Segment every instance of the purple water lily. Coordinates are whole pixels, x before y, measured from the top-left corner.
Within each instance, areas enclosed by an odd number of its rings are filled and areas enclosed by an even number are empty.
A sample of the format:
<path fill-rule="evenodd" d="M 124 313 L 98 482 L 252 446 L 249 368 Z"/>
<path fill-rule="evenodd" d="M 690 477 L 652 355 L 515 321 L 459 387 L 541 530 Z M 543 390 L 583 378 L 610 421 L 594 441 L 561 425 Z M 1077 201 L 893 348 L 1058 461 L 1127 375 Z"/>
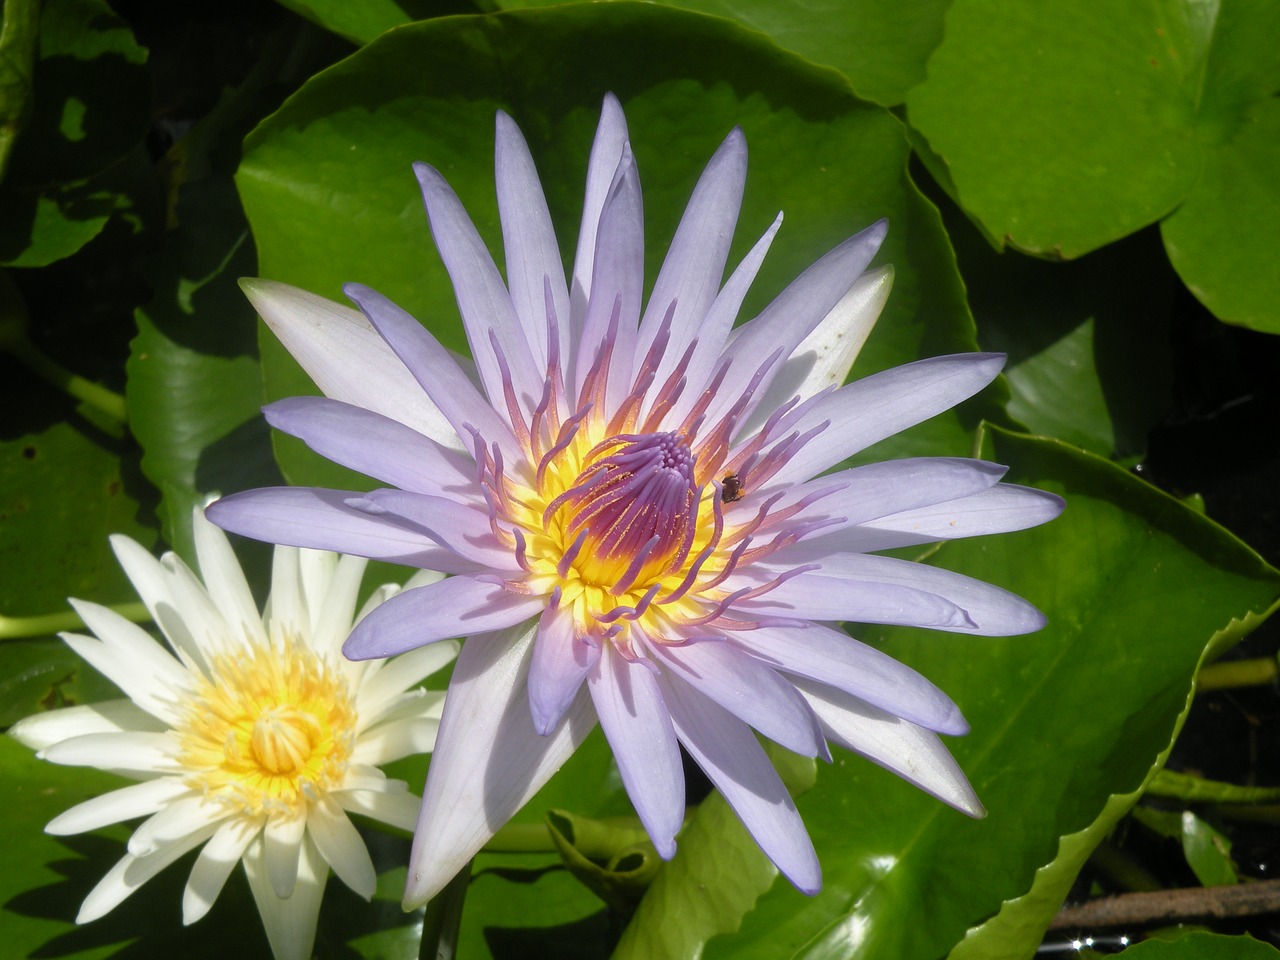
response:
<path fill-rule="evenodd" d="M 496 175 L 507 267 L 505 282 L 455 194 L 434 168 L 416 165 L 433 235 L 452 279 L 476 366 L 461 364 L 419 322 L 372 289 L 346 287 L 361 314 L 276 282 L 247 281 L 247 295 L 327 397 L 289 399 L 267 407 L 268 421 L 330 458 L 388 485 L 371 493 L 301 488 L 264 489 L 228 497 L 208 509 L 214 522 L 250 537 L 389 560 L 452 574 L 437 584 L 404 591 L 363 619 L 344 648 L 352 658 L 386 657 L 443 639 L 466 636 L 448 693 L 412 852 L 406 905 L 427 901 L 549 779 L 599 720 L 640 818 L 662 857 L 673 856 L 686 802 L 679 745 L 696 760 L 782 873 L 806 893 L 822 884 L 818 860 L 796 809 L 752 729 L 802 755 L 829 758 L 828 741 L 862 754 L 971 816 L 983 814 L 974 792 L 938 737 L 968 730 L 954 702 L 917 672 L 848 636 L 832 622 L 893 623 L 990 636 L 1038 630 L 1042 614 L 1006 591 L 948 571 L 868 552 L 1029 527 L 1057 516 L 1063 503 L 1051 494 L 999 482 L 1004 468 L 974 459 L 916 458 L 823 473 L 869 445 L 930 417 L 979 391 L 999 373 L 1004 357 L 980 353 L 932 358 L 841 386 L 887 295 L 893 275 L 885 268 L 864 274 L 886 231 L 883 221 L 848 239 L 811 266 L 752 321 L 733 327 L 741 304 L 780 223 L 780 217 L 721 285 L 746 176 L 746 140 L 734 129 L 712 158 L 693 193 L 647 304 L 643 304 L 643 221 L 639 179 L 620 106 L 608 97 L 592 149 L 576 261 L 568 284 L 530 151 L 512 120 L 497 115 Z"/>

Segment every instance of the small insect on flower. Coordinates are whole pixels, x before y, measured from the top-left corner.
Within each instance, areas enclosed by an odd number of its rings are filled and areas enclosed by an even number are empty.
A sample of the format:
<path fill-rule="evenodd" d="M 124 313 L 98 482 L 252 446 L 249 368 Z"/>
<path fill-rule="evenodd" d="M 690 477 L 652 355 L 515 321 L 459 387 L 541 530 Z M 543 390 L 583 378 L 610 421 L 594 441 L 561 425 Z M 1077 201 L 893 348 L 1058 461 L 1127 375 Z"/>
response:
<path fill-rule="evenodd" d="M 246 536 L 390 559 L 453 574 L 440 582 L 393 597 L 359 625 L 343 650 L 356 659 L 389 656 L 464 633 L 428 777 L 410 864 L 405 905 L 425 903 L 559 769 L 598 721 L 614 752 L 621 779 L 660 856 L 673 857 L 686 803 L 681 746 L 702 768 L 781 872 L 806 893 L 822 884 L 817 857 L 795 805 L 757 738 L 758 733 L 801 755 L 829 759 L 828 740 L 877 762 L 966 813 L 980 817 L 982 806 L 938 735 L 968 730 L 958 706 L 920 674 L 831 625 L 837 622 L 904 624 L 969 634 L 1006 635 L 1036 631 L 1045 620 L 1030 604 L 993 585 L 875 551 L 1035 526 L 1057 515 L 1063 503 L 1049 493 L 1000 483 L 1005 468 L 969 458 L 925 457 L 840 468 L 849 457 L 968 398 L 996 378 L 1005 357 L 979 353 L 926 359 L 843 384 L 888 294 L 893 271 L 868 268 L 888 228 L 877 222 L 824 254 L 754 318 L 736 325 L 740 305 L 781 223 L 778 218 L 736 266 L 726 271 L 747 174 L 746 137 L 732 129 L 701 176 L 646 302 L 644 227 L 639 175 L 620 104 L 609 96 L 591 149 L 576 262 L 566 278 L 551 217 L 526 141 L 508 115 L 496 117 L 497 196 L 506 254 L 505 278 L 443 174 L 424 163 L 415 166 L 437 247 L 451 278 L 476 367 L 474 379 L 421 322 L 367 286 L 345 286 L 360 313 L 273 281 L 244 282 L 254 306 L 327 395 L 280 400 L 265 410 L 270 424 L 386 486 L 371 492 L 282 487 L 232 495 L 208 508 L 212 520 Z"/>
<path fill-rule="evenodd" d="M 722 503 L 726 504 L 735 502 L 741 499 L 744 494 L 739 476 L 735 473 L 729 473 L 722 478 L 721 485 L 721 493 L 720 498 Z"/>

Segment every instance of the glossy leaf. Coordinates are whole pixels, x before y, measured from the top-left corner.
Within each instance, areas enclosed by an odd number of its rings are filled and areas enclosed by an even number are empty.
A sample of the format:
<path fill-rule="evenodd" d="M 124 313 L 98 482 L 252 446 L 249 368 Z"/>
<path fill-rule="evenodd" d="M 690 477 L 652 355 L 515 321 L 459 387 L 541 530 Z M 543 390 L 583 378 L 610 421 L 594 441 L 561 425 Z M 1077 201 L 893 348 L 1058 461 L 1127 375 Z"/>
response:
<path fill-rule="evenodd" d="M 860 97 L 889 107 L 903 102 L 908 90 L 924 79 L 927 59 L 942 39 L 945 14 L 952 0 L 916 0 L 908 5 L 889 0 L 715 0 L 663 0 L 671 6 L 732 19 L 773 39 L 777 44 L 819 64 L 833 67 L 846 75 Z M 555 0 L 499 0 L 498 7 L 509 10 L 552 5 Z"/>
<path fill-rule="evenodd" d="M 1058 520 L 1029 532 L 949 545 L 935 557 L 945 566 L 1011 588 L 1045 610 L 1050 626 L 1029 637 L 961 639 L 918 632 L 869 629 L 855 631 L 920 670 L 957 700 L 973 730 L 949 744 L 990 812 L 984 821 L 970 821 L 865 762 L 842 753 L 798 803 L 822 857 L 826 886 L 816 898 L 805 899 L 783 883 L 775 883 L 734 936 L 709 942 L 707 957 L 934 957 L 945 953 L 972 927 L 1030 889 L 1037 869 L 1057 856 L 1060 839 L 1092 825 L 1114 795 L 1134 795 L 1172 739 L 1198 663 L 1206 650 L 1241 635 L 1233 619 L 1264 615 L 1280 596 L 1280 575 L 1225 531 L 1110 464 L 1058 444 L 992 431 L 988 456 L 1011 465 L 1010 479 L 1066 495 L 1069 509 Z M 1022 956 L 1034 949 L 1043 927 L 1020 929 Z"/>
<path fill-rule="evenodd" d="M 1269 38 L 1280 28 L 1280 8 L 1264 0 L 1206 4 L 1180 0 L 1151 0 L 1122 4 L 1093 0 L 1067 6 L 1027 5 L 1011 8 L 994 0 L 956 0 L 947 17 L 946 38 L 929 63 L 929 78 L 907 98 L 911 120 L 946 166 L 960 203 L 997 241 L 1048 257 L 1076 257 L 1172 214 L 1166 241 L 1180 273 L 1201 299 L 1224 320 L 1270 330 L 1280 329 L 1274 276 L 1257 254 L 1275 242 L 1279 201 L 1274 177 L 1277 110 L 1272 96 L 1280 86 L 1280 64 Z M 1063 77 L 1070 77 L 1070 95 L 1061 94 Z"/>
<path fill-rule="evenodd" d="M 1183 851 L 1188 864 L 1203 886 L 1215 886 L 1238 883 L 1239 879 L 1230 856 L 1231 841 L 1207 822 L 1190 811 L 1183 811 L 1181 815 L 1181 836 Z"/>
<path fill-rule="evenodd" d="M 1151 939 L 1130 947 L 1120 954 L 1126 960 L 1276 960 L 1280 953 L 1276 948 L 1247 936 L 1231 936 L 1197 932 L 1172 940 Z"/>
<path fill-rule="evenodd" d="M 890 236 L 877 261 L 894 263 L 896 289 L 854 372 L 861 375 L 924 355 L 973 349 L 972 330 L 949 248 L 935 212 L 904 174 L 908 150 L 899 124 L 888 112 L 856 101 L 837 75 L 806 63 L 727 21 L 646 5 L 620 3 L 572 6 L 478 18 L 450 18 L 409 25 L 382 36 L 343 63 L 313 79 L 249 138 L 237 182 L 260 250 L 260 273 L 338 300 L 343 282 L 360 281 L 397 300 L 455 349 L 464 347 L 451 287 L 431 243 L 409 163 L 424 159 L 441 169 L 456 189 L 492 250 L 500 250 L 492 170 L 494 112 L 505 108 L 521 123 L 541 172 L 563 251 L 568 259 L 577 231 L 587 154 L 605 91 L 615 91 L 626 111 L 644 188 L 648 277 L 654 277 L 696 178 L 718 144 L 736 123 L 744 128 L 751 153 L 746 200 L 731 260 L 741 256 L 782 208 L 787 218 L 743 313 L 749 317 L 822 252 L 883 215 L 891 218 Z M 892 447 L 896 452 L 964 453 L 969 443 L 954 414 L 928 423 Z M 268 334 L 261 347 L 269 398 L 314 391 L 308 380 Z M 336 485 L 361 482 L 299 450 L 298 444 L 281 443 L 277 455 L 290 481 Z"/>

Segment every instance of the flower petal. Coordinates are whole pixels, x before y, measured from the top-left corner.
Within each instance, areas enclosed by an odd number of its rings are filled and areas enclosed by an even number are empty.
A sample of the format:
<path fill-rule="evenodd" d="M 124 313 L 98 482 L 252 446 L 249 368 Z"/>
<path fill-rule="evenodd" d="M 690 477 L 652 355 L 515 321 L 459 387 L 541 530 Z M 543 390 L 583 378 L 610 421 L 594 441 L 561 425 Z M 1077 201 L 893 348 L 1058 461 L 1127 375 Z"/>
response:
<path fill-rule="evenodd" d="M 776 429 L 779 434 L 795 431 L 803 433 L 826 422 L 828 427 L 793 454 L 767 484 L 768 488 L 806 480 L 868 446 L 946 410 L 979 391 L 994 379 L 1006 361 L 1004 355 L 975 353 L 931 358 L 886 370 L 844 386 L 819 399 L 794 421 L 783 417 Z"/>
<path fill-rule="evenodd" d="M 376 871 L 364 841 L 341 807 L 331 797 L 327 796 L 310 805 L 307 821 L 307 830 L 320 854 L 342 881 L 358 895 L 367 900 L 371 899 L 376 887 Z"/>
<path fill-rule="evenodd" d="M 441 669 L 456 657 L 460 645 L 452 642 L 439 642 L 415 649 L 384 663 L 383 668 L 364 678 L 357 692 L 357 698 L 360 705 L 360 729 L 379 720 L 385 707 L 393 702 L 399 695 L 431 674 Z"/>
<path fill-rule="evenodd" d="M 387 721 L 371 727 L 362 733 L 358 742 L 351 755 L 352 762 L 378 765 L 388 763 L 411 755 L 428 753 L 433 750 L 438 734 L 439 718 L 414 717 Z"/>
<path fill-rule="evenodd" d="M 466 577 L 452 577 L 437 583 L 401 592 L 378 607 L 356 625 L 343 648 L 344 655 L 353 660 L 392 656 L 438 640 L 466 637 L 514 626 L 536 615 L 543 603 L 542 599 L 513 593 L 500 586 Z"/>
<path fill-rule="evenodd" d="M 124 821 L 155 814 L 177 799 L 191 793 L 192 789 L 176 777 L 163 777 L 120 788 L 79 803 L 58 815 L 46 825 L 45 832 L 57 836 L 79 834 Z"/>
<path fill-rule="evenodd" d="M 774 410 L 793 397 L 808 398 L 827 388 L 842 385 L 847 378 L 855 360 L 876 322 L 891 291 L 894 274 L 892 266 L 886 266 L 862 275 L 810 333 L 798 345 L 767 389 L 762 391 L 755 413 L 742 425 L 741 434 L 751 436 L 759 430 Z"/>
<path fill-rule="evenodd" d="M 668 680 L 661 685 L 680 742 L 716 786 L 757 843 L 778 868 L 802 893 L 814 894 L 821 888 L 821 872 L 814 848 L 791 797 L 756 738 L 747 725 L 681 681 Z"/>
<path fill-rule="evenodd" d="M 600 658 L 588 677 L 589 690 L 604 733 L 613 751 L 623 783 L 641 821 L 660 856 L 668 860 L 676 853 L 675 836 L 682 826 L 685 798 L 685 782 L 677 738 L 653 670 L 645 664 L 628 660 L 616 652 L 611 644 L 605 644 Z"/>
<path fill-rule="evenodd" d="M 204 830 L 184 837 L 181 841 L 165 847 L 146 857 L 140 858 L 128 853 L 108 871 L 85 899 L 76 917 L 76 922 L 83 925 L 107 914 L 150 879 L 191 850 L 207 840 L 217 830 L 217 824 L 208 824 Z"/>
<path fill-rule="evenodd" d="M 519 447 L 505 417 L 497 412 L 475 387 L 453 358 L 417 320 L 380 293 L 358 284 L 347 284 L 343 290 L 363 311 L 452 426 L 458 439 L 469 452 L 475 448 L 470 427 L 474 427 L 485 440 L 500 445 L 509 464 L 519 464 Z M 486 341 L 482 344 L 483 355 L 493 358 L 491 345 Z M 526 347 L 524 362 L 529 363 Z"/>
<path fill-rule="evenodd" d="M 458 198 L 443 176 L 430 165 L 418 162 L 412 165 L 422 191 L 434 241 L 451 279 L 471 351 L 490 401 L 499 409 L 504 409 L 504 372 L 496 358 L 489 338 L 492 334 L 504 354 L 517 399 L 531 397 L 530 409 L 541 395 L 542 373 L 540 358 L 535 358 L 510 296 L 492 258 Z M 405 341 L 388 336 L 384 321 L 370 314 L 370 318 L 422 383 L 422 370 L 404 352 Z M 348 291 L 362 308 L 367 305 Z M 538 293 L 540 297 L 543 282 L 538 278 Z M 431 399 L 444 409 L 437 396 Z"/>
<path fill-rule="evenodd" d="M 289 898 L 294 894 L 299 878 L 301 851 L 304 845 L 309 845 L 311 841 L 305 836 L 306 820 L 305 812 L 300 810 L 291 810 L 269 816 L 263 830 L 264 861 L 271 888 L 276 896 L 282 899 Z"/>
<path fill-rule="evenodd" d="M 421 802 L 418 797 L 408 792 L 405 784 L 400 781 L 388 781 L 385 790 L 342 790 L 334 792 L 333 797 L 344 809 L 411 832 L 418 818 Z"/>
<path fill-rule="evenodd" d="M 606 413 L 611 414 L 631 389 L 636 353 L 637 325 L 643 293 L 643 208 L 638 172 L 630 147 L 626 144 L 601 214 L 596 241 L 591 291 L 581 338 L 575 342 L 572 373 L 573 395 L 583 401 L 582 389 L 588 373 L 596 361 L 597 353 L 608 344 L 610 351 L 605 373 L 607 377 Z"/>
<path fill-rule="evenodd" d="M 1004 589 L 939 567 L 890 557 L 847 553 L 820 555 L 818 547 L 802 543 L 782 551 L 758 566 L 785 568 L 812 560 L 821 564 L 820 572 L 797 575 L 761 599 L 794 603 L 801 592 L 809 599 L 817 582 L 820 588 L 831 589 L 834 581 L 851 596 L 866 589 L 902 587 L 932 595 L 961 609 L 970 626 L 958 625 L 959 630 L 990 636 L 1008 636 L 1034 632 L 1044 626 L 1045 618 L 1033 605 Z M 830 616 L 813 613 L 804 616 L 816 620 L 859 619 L 855 614 Z"/>
<path fill-rule="evenodd" d="M 250 844 L 260 834 L 262 823 L 261 818 L 242 817 L 230 817 L 220 825 L 217 831 L 204 846 L 197 857 L 184 891 L 182 908 L 184 925 L 189 925 L 203 918 L 216 900 L 235 866 L 239 862 Z"/>
<path fill-rule="evenodd" d="M 377 516 L 384 516 L 411 529 L 420 529 L 436 542 L 467 560 L 491 570 L 513 573 L 520 571 L 513 549 L 494 535 L 488 515 L 483 508 L 459 503 L 445 497 L 383 489 L 349 501 L 350 506 Z"/>
<path fill-rule="evenodd" d="M 570 294 L 571 308 L 568 344 L 582 343 L 581 336 L 592 286 L 598 229 L 603 208 L 627 142 L 627 126 L 620 104 L 612 92 L 604 96 L 601 114 L 589 159 L 581 224 L 576 250 Z M 571 356 L 568 350 L 562 352 L 562 357 Z"/>
<path fill-rule="evenodd" d="M 411 854 L 404 902 L 407 910 L 422 904 L 438 893 L 500 827 L 534 795 L 580 745 L 595 724 L 586 694 L 581 693 L 558 728 L 547 736 L 539 736 L 533 728 L 527 691 L 529 662 L 536 627 L 524 624 L 504 631 L 468 638 L 456 663 L 429 772 Z"/>
<path fill-rule="evenodd" d="M 654 643 L 649 646 L 656 659 L 683 681 L 770 739 L 803 756 L 830 758 L 820 727 L 812 711 L 790 683 L 739 646 L 725 642 L 718 637 L 694 640 L 681 645 Z"/>
<path fill-rule="evenodd" d="M 223 529 L 256 539 L 302 547 L 331 550 L 401 564 L 451 572 L 475 572 L 475 565 L 464 561 L 426 536 L 384 517 L 375 517 L 348 506 L 347 501 L 365 497 L 361 492 L 301 487 L 266 487 L 224 497 L 206 507 L 206 516 Z"/>
<path fill-rule="evenodd" d="M 279 897 L 268 879 L 270 872 L 265 840 L 259 839 L 251 844 L 243 860 L 247 877 L 275 960 L 310 960 L 314 945 L 317 921 L 324 889 L 330 871 L 311 839 L 304 834 L 301 841 L 297 879 L 292 894 L 286 898 Z"/>
<path fill-rule="evenodd" d="M 695 187 L 667 253 L 649 299 L 640 328 L 636 351 L 636 357 L 644 357 L 650 348 L 669 307 L 674 304 L 670 338 L 655 382 L 660 384 L 694 337 L 699 336 L 702 322 L 718 293 L 741 204 L 747 169 L 747 150 L 745 138 L 740 128 L 734 128 L 711 158 Z"/>
<path fill-rule="evenodd" d="M 201 793 L 192 791 L 189 795 L 173 800 L 148 819 L 133 833 L 128 842 L 129 853 L 141 858 L 152 855 L 159 850 L 181 840 L 188 835 L 202 831 L 210 823 L 219 823 L 227 818 L 229 807 L 209 800 Z"/>
<path fill-rule="evenodd" d="M 573 615 L 551 604 L 543 612 L 539 620 L 531 661 L 528 690 L 534 727 L 540 735 L 546 735 L 557 726 L 572 703 L 581 685 L 600 657 L 600 643 L 588 642 L 577 634 Z"/>
<path fill-rule="evenodd" d="M 470 449 L 456 435 L 446 418 L 424 392 L 386 342 L 359 312 L 283 283 L 260 279 L 241 279 L 241 288 L 276 336 L 326 396 L 378 413 L 403 423 L 444 446 L 459 450 Z"/>
<path fill-rule="evenodd" d="M 882 766 L 940 800 L 973 817 L 985 817 L 985 811 L 961 769 L 936 734 L 841 692 L 812 681 L 802 680 L 796 683 L 819 717 L 832 740 Z"/>
<path fill-rule="evenodd" d="M 127 731 L 162 733 L 168 726 L 129 700 L 121 699 L 58 709 L 36 714 L 19 720 L 7 731 L 10 735 L 32 750 L 41 751 L 58 742 L 79 735 L 98 733 L 115 733 Z"/>
<path fill-rule="evenodd" d="M 729 636 L 729 641 L 780 670 L 832 686 L 884 710 L 934 731 L 958 735 L 968 732 L 968 726 L 954 702 L 942 691 L 913 669 L 878 650 L 822 624 L 810 623 L 802 627 L 765 627 L 755 630 L 736 631 Z"/>
<path fill-rule="evenodd" d="M 858 533 L 864 530 L 891 531 L 918 538 L 915 542 L 921 543 L 1016 531 L 1039 525 L 1057 517 L 1065 507 L 1065 501 L 1056 495 L 1034 488 L 1002 483 L 970 496 L 881 517 L 864 523 Z"/>
<path fill-rule="evenodd" d="M 177 743 L 170 733 L 128 732 L 116 733 L 93 733 L 73 737 L 51 745 L 39 754 L 41 758 L 60 765 L 92 767 L 118 773 L 138 779 L 149 779 L 159 774 L 181 773 L 181 767 L 174 758 Z"/>
<path fill-rule="evenodd" d="M 508 286 L 513 305 L 540 368 L 544 367 L 547 359 L 546 291 L 549 283 L 552 306 L 558 321 L 560 356 L 569 356 L 569 299 L 561 256 L 543 191 L 524 137 L 515 122 L 500 110 L 496 119 L 495 175 L 499 213 L 502 228 Z"/>
<path fill-rule="evenodd" d="M 192 527 L 201 579 L 214 605 L 221 613 L 235 636 L 249 638 L 257 643 L 267 640 L 258 608 L 241 566 L 224 533 L 206 519 L 201 508 L 197 507 L 192 510 Z"/>
<path fill-rule="evenodd" d="M 734 331 L 722 356 L 724 360 L 738 364 L 738 376 L 748 376 L 755 371 L 760 358 L 767 357 L 781 346 L 783 360 L 793 355 L 799 345 L 844 298 L 878 250 L 887 232 L 887 221 L 881 220 L 838 245 L 802 273 L 755 318 Z M 707 423 L 716 423 L 737 399 L 736 391 L 722 392 L 707 410 Z M 743 416 L 748 419 L 767 394 L 772 380 L 782 368 L 779 363 L 758 387 Z"/>
<path fill-rule="evenodd" d="M 437 494 L 468 489 L 474 485 L 475 467 L 471 456 L 443 445 L 396 420 L 360 407 L 321 397 L 291 397 L 263 407 L 265 418 L 273 427 L 303 440 L 313 450 L 330 460 L 365 474 L 381 482 L 407 490 Z"/>
<path fill-rule="evenodd" d="M 730 609 L 746 620 L 773 617 L 792 617 L 813 620 L 910 625 L 957 632 L 976 632 L 974 623 L 961 606 L 928 590 L 896 584 L 858 582 L 806 572 L 790 579 L 758 598 L 737 601 Z M 751 582 L 744 576 L 726 580 L 726 587 L 750 586 Z"/>

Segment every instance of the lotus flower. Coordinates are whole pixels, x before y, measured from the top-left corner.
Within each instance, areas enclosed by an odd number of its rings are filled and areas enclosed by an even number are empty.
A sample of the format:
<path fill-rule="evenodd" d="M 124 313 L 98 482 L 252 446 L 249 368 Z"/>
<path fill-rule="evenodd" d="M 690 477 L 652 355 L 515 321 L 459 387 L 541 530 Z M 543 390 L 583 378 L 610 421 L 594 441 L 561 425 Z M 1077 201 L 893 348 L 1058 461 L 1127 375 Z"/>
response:
<path fill-rule="evenodd" d="M 777 867 L 803 892 L 820 888 L 820 866 L 799 814 L 752 730 L 800 754 L 828 759 L 828 741 L 860 753 L 972 816 L 982 807 L 938 736 L 968 729 L 955 703 L 920 674 L 841 631 L 838 621 L 904 624 L 964 633 L 1007 635 L 1037 630 L 1044 618 L 1007 591 L 947 571 L 870 551 L 1029 527 L 1059 514 L 1058 497 L 999 482 L 1004 468 L 977 460 L 923 457 L 826 472 L 869 445 L 943 411 L 985 387 L 1001 370 L 1003 356 L 938 356 L 841 386 L 887 295 L 893 277 L 887 267 L 864 274 L 887 229 L 878 222 L 822 256 L 755 318 L 735 327 L 740 305 L 780 224 L 780 216 L 721 285 L 746 177 L 745 137 L 732 130 L 700 178 L 645 305 L 641 187 L 621 107 L 608 97 L 592 149 L 576 260 L 567 283 L 548 211 L 527 145 L 510 117 L 497 116 L 496 179 L 506 259 L 506 282 L 445 178 L 425 163 L 415 166 L 435 241 L 453 283 L 476 368 L 460 364 L 424 326 L 381 294 L 358 284 L 344 288 L 360 313 L 278 283 L 250 280 L 244 287 L 260 313 L 327 396 L 284 400 L 265 409 L 270 424 L 386 486 L 371 492 L 281 487 L 245 492 L 211 505 L 208 516 L 229 530 L 264 540 L 339 550 L 446 572 L 448 579 L 395 596 L 359 624 L 344 649 L 354 659 L 391 656 L 451 637 L 466 637 L 452 680 L 415 837 L 405 904 L 428 900 L 541 787 L 599 721 L 640 819 L 661 856 L 672 857 L 686 804 L 680 745 L 697 761 Z"/>
<path fill-rule="evenodd" d="M 63 634 L 66 643 L 124 691 L 130 698 L 54 710 L 21 720 L 9 733 L 51 762 L 116 771 L 140 782 L 82 802 L 57 817 L 45 829 L 54 835 L 76 834 L 138 817 L 147 817 L 128 842 L 128 851 L 87 896 L 76 919 L 83 924 L 103 916 L 172 862 L 200 847 L 183 896 L 183 920 L 190 925 L 207 914 L 234 868 L 242 861 L 276 960 L 309 960 L 322 896 L 330 869 L 366 900 L 374 893 L 376 878 L 371 857 L 347 814 L 353 812 L 411 830 L 419 804 L 403 782 L 387 779 L 377 765 L 432 749 L 443 696 L 415 686 L 454 657 L 456 644 L 439 644 L 387 662 L 351 663 L 339 653 L 350 629 L 366 560 L 278 547 L 267 612 L 259 615 L 243 573 L 223 534 L 195 511 L 194 532 L 203 582 L 173 553 L 158 560 L 128 536 L 112 537 L 114 551 L 169 643 L 168 651 L 141 628 L 99 604 L 71 601 L 94 635 Z M 368 612 L 400 588 L 391 584 L 375 591 L 361 613 Z"/>

